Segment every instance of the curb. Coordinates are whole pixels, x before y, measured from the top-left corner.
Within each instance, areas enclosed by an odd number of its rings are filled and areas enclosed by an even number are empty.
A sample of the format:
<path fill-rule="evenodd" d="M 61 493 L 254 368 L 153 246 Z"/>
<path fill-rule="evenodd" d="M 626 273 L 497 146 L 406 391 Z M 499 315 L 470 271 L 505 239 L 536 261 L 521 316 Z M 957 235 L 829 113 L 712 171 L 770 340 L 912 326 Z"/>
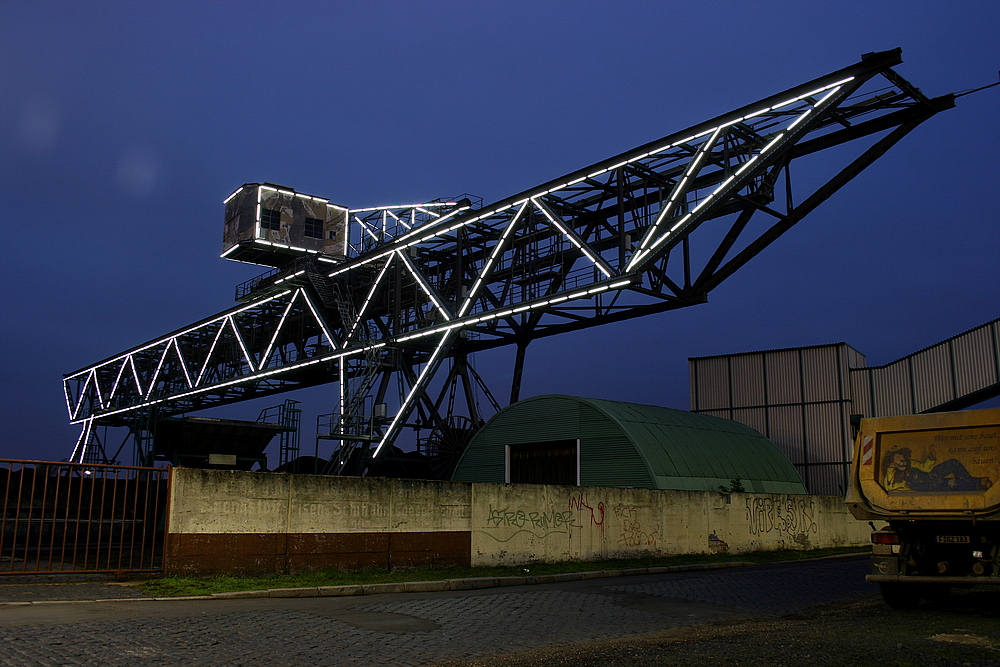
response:
<path fill-rule="evenodd" d="M 840 554 L 815 558 L 759 563 L 744 561 L 608 570 L 600 570 L 530 576 L 488 577 L 407 582 L 333 586 L 269 589 L 215 593 L 207 595 L 79 600 L 57 600 L 0 602 L 0 607 L 38 605 L 118 602 L 181 601 L 275 598 L 334 597 L 423 592 L 461 591 L 524 585 L 545 584 L 594 579 L 709 570 L 807 562 L 868 555 L 867 551 L 854 554 Z"/>

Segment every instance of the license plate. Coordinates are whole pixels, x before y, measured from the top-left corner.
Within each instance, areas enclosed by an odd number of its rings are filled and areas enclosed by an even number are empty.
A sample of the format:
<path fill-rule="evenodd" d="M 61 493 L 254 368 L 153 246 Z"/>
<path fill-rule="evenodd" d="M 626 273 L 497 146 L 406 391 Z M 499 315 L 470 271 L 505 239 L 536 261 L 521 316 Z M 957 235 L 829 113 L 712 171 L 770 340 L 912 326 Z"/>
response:
<path fill-rule="evenodd" d="M 936 537 L 936 543 L 948 543 L 957 544 L 959 543 L 963 544 L 970 543 L 970 537 L 962 535 L 940 535 Z"/>

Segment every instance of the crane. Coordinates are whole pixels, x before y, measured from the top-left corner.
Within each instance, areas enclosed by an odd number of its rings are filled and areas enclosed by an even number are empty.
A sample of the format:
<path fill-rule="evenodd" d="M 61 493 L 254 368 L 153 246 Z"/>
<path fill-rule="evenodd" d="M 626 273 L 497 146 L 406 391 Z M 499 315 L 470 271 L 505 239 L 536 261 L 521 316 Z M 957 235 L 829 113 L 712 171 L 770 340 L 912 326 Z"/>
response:
<path fill-rule="evenodd" d="M 474 353 L 503 346 L 515 346 L 508 401 L 518 401 L 526 350 L 533 340 L 704 303 L 709 293 L 870 165 L 923 121 L 954 105 L 954 94 L 930 98 L 892 69 L 902 62 L 900 49 L 863 55 L 859 62 L 487 205 L 467 195 L 413 204 L 354 209 L 271 183 L 245 183 L 227 199 L 223 258 L 271 266 L 270 271 L 237 287 L 237 306 L 64 376 L 65 397 L 71 422 L 83 426 L 71 460 L 85 460 L 99 425 L 128 426 L 137 439 L 149 439 L 158 419 L 327 383 L 339 384 L 338 407 L 321 422 L 319 437 L 340 443 L 326 472 L 364 475 L 404 431 L 416 433 L 417 448 L 436 459 L 443 477 L 472 433 L 486 421 L 480 395 L 496 411 L 500 404 L 469 360 Z M 820 154 L 832 168 L 828 178 L 793 183 L 793 165 Z"/>

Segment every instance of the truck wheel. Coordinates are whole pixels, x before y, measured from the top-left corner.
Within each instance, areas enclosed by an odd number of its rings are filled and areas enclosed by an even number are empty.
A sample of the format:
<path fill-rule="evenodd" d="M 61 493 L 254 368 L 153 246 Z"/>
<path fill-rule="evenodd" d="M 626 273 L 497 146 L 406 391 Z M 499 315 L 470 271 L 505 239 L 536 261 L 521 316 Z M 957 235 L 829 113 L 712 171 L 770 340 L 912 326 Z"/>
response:
<path fill-rule="evenodd" d="M 921 587 L 913 584 L 889 583 L 880 583 L 880 589 L 883 600 L 889 606 L 894 609 L 914 609 L 918 604 L 921 597 Z"/>

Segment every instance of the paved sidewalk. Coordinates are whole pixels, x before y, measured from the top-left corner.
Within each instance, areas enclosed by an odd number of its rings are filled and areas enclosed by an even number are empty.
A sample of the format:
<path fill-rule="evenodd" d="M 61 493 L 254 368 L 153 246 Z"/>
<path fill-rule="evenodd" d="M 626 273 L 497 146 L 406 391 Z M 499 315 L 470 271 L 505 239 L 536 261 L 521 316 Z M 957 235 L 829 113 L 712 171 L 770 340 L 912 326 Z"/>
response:
<path fill-rule="evenodd" d="M 172 597 L 155 597 L 144 594 L 141 589 L 141 582 L 116 582 L 94 577 L 43 575 L 36 577 L 18 576 L 0 580 L 0 605 L 35 603 L 132 600 L 227 599 L 298 597 L 321 597 L 472 590 L 513 586 L 536 585 L 585 580 L 652 575 L 758 566 L 763 564 L 740 561 L 725 563 L 693 564 L 659 567 L 593 571 L 520 577 L 490 577 L 409 582 L 299 588 L 286 588 L 231 592 L 200 596 Z M 790 563 L 858 557 L 851 554 Z"/>
<path fill-rule="evenodd" d="M 783 564 L 593 579 L 483 589 L 328 597 L 230 599 L 53 603 L 40 600 L 0 605 L 0 665 L 58 664 L 145 665 L 427 665 L 446 660 L 470 660 L 536 648 L 640 635 L 708 623 L 794 614 L 815 605 L 873 594 L 876 589 L 863 581 L 869 565 L 865 557 Z M 129 594 L 134 588 L 111 583 L 53 585 L 50 590 L 62 589 L 67 596 Z M 8 585 L 8 597 L 15 592 L 18 585 Z M 41 595 L 45 584 L 33 589 Z"/>

